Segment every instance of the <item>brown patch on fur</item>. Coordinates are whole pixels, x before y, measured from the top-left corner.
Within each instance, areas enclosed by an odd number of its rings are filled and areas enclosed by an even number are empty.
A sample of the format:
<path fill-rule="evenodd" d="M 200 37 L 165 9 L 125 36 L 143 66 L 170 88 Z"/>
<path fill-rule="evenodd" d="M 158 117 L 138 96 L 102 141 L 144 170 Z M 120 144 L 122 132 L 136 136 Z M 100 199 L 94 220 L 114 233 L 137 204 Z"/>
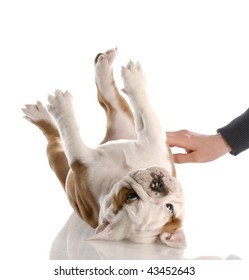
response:
<path fill-rule="evenodd" d="M 107 119 L 107 129 L 105 137 L 101 143 L 102 144 L 109 141 L 113 139 L 114 129 L 113 131 L 113 126 L 114 122 L 117 112 L 117 110 L 122 111 L 126 114 L 131 121 L 132 122 L 134 122 L 133 114 L 128 104 L 121 94 L 120 94 L 115 82 L 113 78 L 111 84 L 115 93 L 115 97 L 118 102 L 118 108 L 113 107 L 111 103 L 106 100 L 105 99 L 96 82 L 97 90 L 97 97 L 100 104 L 103 108 L 105 111 Z"/>
<path fill-rule="evenodd" d="M 45 120 L 41 120 L 39 121 L 32 121 L 32 123 L 36 125 L 43 133 L 47 139 L 48 143 L 47 148 L 47 155 L 50 167 L 54 172 L 59 180 L 65 191 L 65 186 L 67 175 L 69 171 L 69 165 L 66 156 L 64 152 L 63 146 L 58 129 L 52 124 Z"/>
<path fill-rule="evenodd" d="M 172 174 L 170 174 L 174 177 L 176 177 L 176 171 L 174 161 L 173 155 L 171 150 L 168 144 L 166 142 L 166 146 L 169 154 L 169 159 L 171 164 L 172 170 Z"/>
<path fill-rule="evenodd" d="M 116 113 L 116 109 L 113 107 L 112 107 L 110 103 L 104 99 L 102 94 L 97 85 L 97 97 L 100 104 L 103 108 L 105 110 L 107 121 L 106 135 L 105 136 L 101 143 L 102 144 L 111 140 L 114 132 L 113 131 L 113 122 L 115 118 Z"/>
<path fill-rule="evenodd" d="M 113 85 L 115 92 L 117 98 L 121 109 L 124 113 L 126 113 L 128 117 L 129 117 L 132 122 L 134 122 L 134 117 L 129 105 L 125 99 L 119 92 L 115 84 L 114 79 L 113 81 Z"/>
<path fill-rule="evenodd" d="M 65 191 L 65 189 L 66 181 L 68 173 L 70 169 L 69 166 L 68 161 L 64 152 L 64 151 L 61 139 L 58 137 L 54 137 L 49 140 L 47 147 L 47 155 L 50 167 L 54 172 L 59 180 Z"/>
<path fill-rule="evenodd" d="M 71 170 L 68 177 L 67 182 L 67 192 L 69 200 L 71 204 L 74 209 L 84 221 L 85 221 L 95 229 L 98 225 L 99 209 L 99 205 L 93 195 L 89 188 L 88 176 L 88 170 L 87 166 L 83 164 L 76 160 L 71 166 Z"/>
<path fill-rule="evenodd" d="M 174 233 L 175 231 L 181 227 L 182 223 L 182 221 L 180 219 L 176 218 L 173 216 L 170 221 L 163 226 L 161 230 L 161 233 L 166 232 L 170 233 Z"/>
<path fill-rule="evenodd" d="M 124 203 L 125 203 L 129 204 L 133 202 L 131 202 L 127 201 L 127 196 L 128 198 L 129 194 L 134 192 L 135 191 L 131 189 L 126 187 L 123 187 L 119 192 L 118 194 L 113 196 L 113 202 L 112 200 L 113 206 L 113 211 L 116 215 L 123 207 Z"/>
<path fill-rule="evenodd" d="M 45 120 L 40 120 L 38 121 L 32 121 L 32 123 L 36 125 L 43 133 L 46 137 L 48 141 L 51 137 L 60 137 L 59 131 L 58 130 L 54 125 L 49 122 Z"/>

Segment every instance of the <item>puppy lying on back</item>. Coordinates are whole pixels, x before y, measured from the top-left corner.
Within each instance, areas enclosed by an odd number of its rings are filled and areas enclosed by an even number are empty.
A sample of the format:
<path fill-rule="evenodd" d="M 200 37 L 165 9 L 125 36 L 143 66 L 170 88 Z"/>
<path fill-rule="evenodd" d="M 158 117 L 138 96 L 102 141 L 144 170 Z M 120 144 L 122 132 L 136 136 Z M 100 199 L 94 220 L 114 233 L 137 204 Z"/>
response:
<path fill-rule="evenodd" d="M 74 114 L 71 93 L 58 91 L 48 97 L 49 104 L 46 109 L 39 101 L 36 105 L 27 105 L 24 110 L 25 118 L 40 128 L 48 140 L 47 153 L 49 163 L 62 185 L 75 212 L 92 227 L 96 228 L 96 234 L 90 239 L 117 240 L 128 239 L 134 242 L 144 243 L 153 242 L 159 238 L 164 243 L 172 247 L 184 248 L 186 244 L 182 226 L 182 222 L 184 210 L 184 200 L 181 186 L 175 176 L 175 171 L 171 153 L 169 148 L 166 144 L 166 136 L 160 125 L 158 118 L 150 104 L 147 96 L 145 76 L 139 63 L 135 64 L 131 61 L 121 71 L 124 84 L 123 92 L 127 94 L 134 112 L 134 116 L 129 106 L 116 87 L 113 76 L 112 63 L 117 53 L 117 49 L 112 49 L 104 53 L 98 54 L 95 60 L 96 83 L 99 103 L 104 108 L 107 118 L 107 129 L 105 137 L 101 144 L 94 149 L 89 147 L 82 141 L 77 123 Z"/>

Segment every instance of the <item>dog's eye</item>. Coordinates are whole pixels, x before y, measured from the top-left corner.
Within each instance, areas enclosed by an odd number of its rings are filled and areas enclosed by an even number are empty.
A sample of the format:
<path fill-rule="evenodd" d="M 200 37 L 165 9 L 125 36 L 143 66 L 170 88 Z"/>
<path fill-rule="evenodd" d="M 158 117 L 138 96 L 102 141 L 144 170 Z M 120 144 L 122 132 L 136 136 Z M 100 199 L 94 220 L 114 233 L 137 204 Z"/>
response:
<path fill-rule="evenodd" d="M 134 201 L 138 199 L 138 195 L 134 192 L 131 193 L 127 196 L 127 200 L 132 201 Z"/>
<path fill-rule="evenodd" d="M 173 213 L 174 212 L 174 208 L 172 204 L 166 204 L 166 208 L 167 208 L 169 212 Z"/>

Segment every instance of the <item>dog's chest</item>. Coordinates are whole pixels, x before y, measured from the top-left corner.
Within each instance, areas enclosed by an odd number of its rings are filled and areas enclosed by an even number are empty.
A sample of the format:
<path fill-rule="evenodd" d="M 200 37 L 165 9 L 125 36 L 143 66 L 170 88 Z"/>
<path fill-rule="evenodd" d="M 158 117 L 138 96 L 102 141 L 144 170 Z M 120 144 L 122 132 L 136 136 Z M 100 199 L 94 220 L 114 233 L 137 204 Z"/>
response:
<path fill-rule="evenodd" d="M 162 147 L 154 147 L 143 145 L 135 141 L 115 141 L 102 145 L 96 150 L 96 154 L 93 161 L 89 163 L 89 169 L 91 184 L 93 188 L 93 191 L 97 197 L 102 193 L 108 193 L 113 185 L 131 171 L 135 169 L 143 168 L 147 168 L 151 166 L 156 165 L 164 166 L 170 172 L 171 166 L 166 149 L 162 149 Z"/>

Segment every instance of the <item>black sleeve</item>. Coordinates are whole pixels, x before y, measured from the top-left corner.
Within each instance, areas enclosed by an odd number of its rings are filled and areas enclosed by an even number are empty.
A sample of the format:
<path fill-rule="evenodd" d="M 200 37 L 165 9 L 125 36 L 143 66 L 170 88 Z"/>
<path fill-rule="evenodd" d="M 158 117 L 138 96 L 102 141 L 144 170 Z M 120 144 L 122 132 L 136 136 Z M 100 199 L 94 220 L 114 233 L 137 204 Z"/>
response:
<path fill-rule="evenodd" d="M 218 129 L 217 132 L 219 132 L 223 137 L 232 149 L 231 154 L 233 155 L 237 155 L 245 150 L 249 148 L 249 109 L 247 109 L 243 114 L 236 118 L 224 127 Z"/>

